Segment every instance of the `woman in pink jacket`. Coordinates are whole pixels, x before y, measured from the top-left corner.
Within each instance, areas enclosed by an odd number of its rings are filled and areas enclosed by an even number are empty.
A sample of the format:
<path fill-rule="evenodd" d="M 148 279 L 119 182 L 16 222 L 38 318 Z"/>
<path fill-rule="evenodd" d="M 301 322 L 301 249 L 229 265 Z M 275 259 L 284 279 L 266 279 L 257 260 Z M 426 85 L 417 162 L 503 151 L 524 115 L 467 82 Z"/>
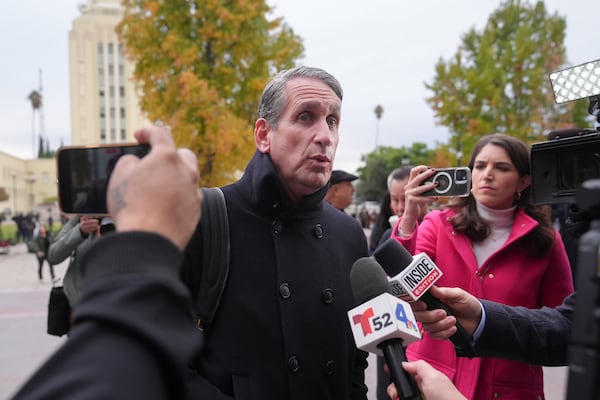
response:
<path fill-rule="evenodd" d="M 477 297 L 516 306 L 534 308 L 558 306 L 573 289 L 571 269 L 563 243 L 558 232 L 554 230 L 547 213 L 532 203 L 530 192 L 530 168 L 528 147 L 518 139 L 504 134 L 494 134 L 480 138 L 468 163 L 472 173 L 472 193 L 467 197 L 455 199 L 447 208 L 430 212 L 421 223 L 417 223 L 419 207 L 436 199 L 418 195 L 435 187 L 435 183 L 420 184 L 436 172 L 423 166 L 413 168 L 406 190 L 406 207 L 402 218 L 396 225 L 393 236 L 413 254 L 424 252 L 431 257 L 444 273 L 437 286 L 461 287 Z M 424 359 L 448 376 L 462 393 L 469 399 L 544 399 L 542 367 L 497 358 L 472 358 L 458 357 L 451 342 L 432 339 L 426 332 L 423 339 L 409 346 L 408 359 Z"/>

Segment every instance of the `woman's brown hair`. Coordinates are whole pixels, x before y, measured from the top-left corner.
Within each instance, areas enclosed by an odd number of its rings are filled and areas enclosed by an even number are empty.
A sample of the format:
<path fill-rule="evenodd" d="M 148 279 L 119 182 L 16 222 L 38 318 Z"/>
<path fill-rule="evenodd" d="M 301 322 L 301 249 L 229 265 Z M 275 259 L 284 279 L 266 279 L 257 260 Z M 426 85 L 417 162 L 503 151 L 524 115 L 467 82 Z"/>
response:
<path fill-rule="evenodd" d="M 515 203 L 517 207 L 522 209 L 528 215 L 537 221 L 539 225 L 525 237 L 529 241 L 530 255 L 536 257 L 541 257 L 547 254 L 555 243 L 554 229 L 549 217 L 542 207 L 534 205 L 531 194 L 531 188 L 529 186 L 519 194 L 515 194 Z M 511 136 L 498 133 L 484 136 L 478 141 L 473 150 L 468 166 L 472 171 L 475 159 L 483 147 L 489 144 L 501 147 L 505 150 L 521 177 L 530 175 L 530 149 L 523 141 Z M 474 242 L 479 242 L 485 239 L 490 233 L 490 227 L 481 217 L 477 211 L 476 202 L 472 194 L 466 197 L 454 200 L 449 206 L 457 209 L 458 213 L 453 218 L 451 222 L 456 230 L 464 234 Z"/>

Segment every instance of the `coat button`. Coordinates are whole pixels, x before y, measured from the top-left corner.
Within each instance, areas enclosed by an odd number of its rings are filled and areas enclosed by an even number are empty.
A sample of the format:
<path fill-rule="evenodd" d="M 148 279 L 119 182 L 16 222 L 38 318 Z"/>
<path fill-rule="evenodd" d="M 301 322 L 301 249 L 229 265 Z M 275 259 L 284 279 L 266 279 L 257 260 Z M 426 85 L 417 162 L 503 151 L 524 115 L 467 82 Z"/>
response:
<path fill-rule="evenodd" d="M 323 302 L 327 304 L 329 304 L 333 302 L 334 296 L 333 290 L 329 288 L 327 288 L 323 290 L 321 297 Z"/>
<path fill-rule="evenodd" d="M 284 283 L 280 285 L 279 290 L 280 296 L 284 299 L 288 299 L 291 295 L 291 291 L 288 284 L 286 283 Z"/>
<path fill-rule="evenodd" d="M 323 238 L 323 229 L 321 225 L 322 224 L 318 224 L 314 226 L 313 231 L 314 236 L 319 239 Z"/>
<path fill-rule="evenodd" d="M 333 361 L 328 361 L 325 366 L 325 374 L 330 376 L 334 374 L 335 372 L 335 362 Z"/>
<path fill-rule="evenodd" d="M 278 221 L 273 221 L 272 224 L 272 229 L 273 233 L 278 234 L 281 232 L 282 228 L 282 224 Z"/>
<path fill-rule="evenodd" d="M 288 368 L 289 372 L 295 373 L 296 372 L 299 370 L 299 362 L 296 356 L 293 356 L 288 359 Z"/>
<path fill-rule="evenodd" d="M 498 398 L 500 397 L 500 393 L 498 392 L 494 392 L 493 395 L 494 398 Z"/>
<path fill-rule="evenodd" d="M 495 278 L 494 277 L 494 274 L 490 274 L 487 276 L 491 279 Z"/>

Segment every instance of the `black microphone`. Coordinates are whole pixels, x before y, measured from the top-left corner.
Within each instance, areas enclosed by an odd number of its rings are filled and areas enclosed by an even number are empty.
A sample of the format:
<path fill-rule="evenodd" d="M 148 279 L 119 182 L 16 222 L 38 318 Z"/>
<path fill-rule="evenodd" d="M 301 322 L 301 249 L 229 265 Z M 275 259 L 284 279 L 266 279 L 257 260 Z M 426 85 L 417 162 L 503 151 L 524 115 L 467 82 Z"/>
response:
<path fill-rule="evenodd" d="M 379 355 L 383 355 L 390 370 L 390 375 L 396 387 L 400 398 L 404 400 L 422 399 L 413 377 L 402 368 L 402 362 L 407 360 L 405 352 L 405 346 L 421 338 L 416 321 L 409 304 L 389 293 L 389 283 L 385 272 L 379 264 L 373 258 L 363 257 L 353 264 L 350 275 L 351 286 L 356 301 L 358 305 L 348 312 L 349 319 L 355 341 L 358 348 Z"/>
<path fill-rule="evenodd" d="M 404 289 L 404 294 L 409 296 L 413 300 L 423 300 L 426 304 L 428 310 L 443 309 L 448 315 L 452 315 L 451 311 L 438 299 L 431 294 L 428 290 L 443 274 L 441 270 L 425 253 L 419 253 L 413 257 L 396 239 L 390 238 L 380 245 L 375 251 L 373 255 L 390 277 L 390 281 L 397 284 Z M 472 338 L 457 320 L 457 332 L 449 338 L 462 356 L 472 357 L 476 355 L 472 345 Z"/>

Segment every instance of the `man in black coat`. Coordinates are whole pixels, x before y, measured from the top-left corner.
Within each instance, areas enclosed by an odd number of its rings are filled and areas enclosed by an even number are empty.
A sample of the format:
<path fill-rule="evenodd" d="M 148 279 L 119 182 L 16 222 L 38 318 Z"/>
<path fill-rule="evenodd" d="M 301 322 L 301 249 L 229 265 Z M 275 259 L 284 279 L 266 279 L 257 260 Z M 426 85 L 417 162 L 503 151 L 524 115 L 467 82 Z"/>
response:
<path fill-rule="evenodd" d="M 205 330 L 205 347 L 196 359 L 194 375 L 190 382 L 189 398 L 232 399 L 366 399 L 364 376 L 367 354 L 356 349 L 346 312 L 354 306 L 349 277 L 354 260 L 367 255 L 366 239 L 359 223 L 324 201 L 339 138 L 338 130 L 341 114 L 342 90 L 336 78 L 317 68 L 299 67 L 279 73 L 266 87 L 260 101 L 254 136 L 257 150 L 239 181 L 222 188 L 227 206 L 230 235 L 230 261 L 227 282 L 214 319 Z M 196 297 L 200 283 L 202 264 L 201 233 L 199 229 L 189 243 L 182 277 Z"/>

